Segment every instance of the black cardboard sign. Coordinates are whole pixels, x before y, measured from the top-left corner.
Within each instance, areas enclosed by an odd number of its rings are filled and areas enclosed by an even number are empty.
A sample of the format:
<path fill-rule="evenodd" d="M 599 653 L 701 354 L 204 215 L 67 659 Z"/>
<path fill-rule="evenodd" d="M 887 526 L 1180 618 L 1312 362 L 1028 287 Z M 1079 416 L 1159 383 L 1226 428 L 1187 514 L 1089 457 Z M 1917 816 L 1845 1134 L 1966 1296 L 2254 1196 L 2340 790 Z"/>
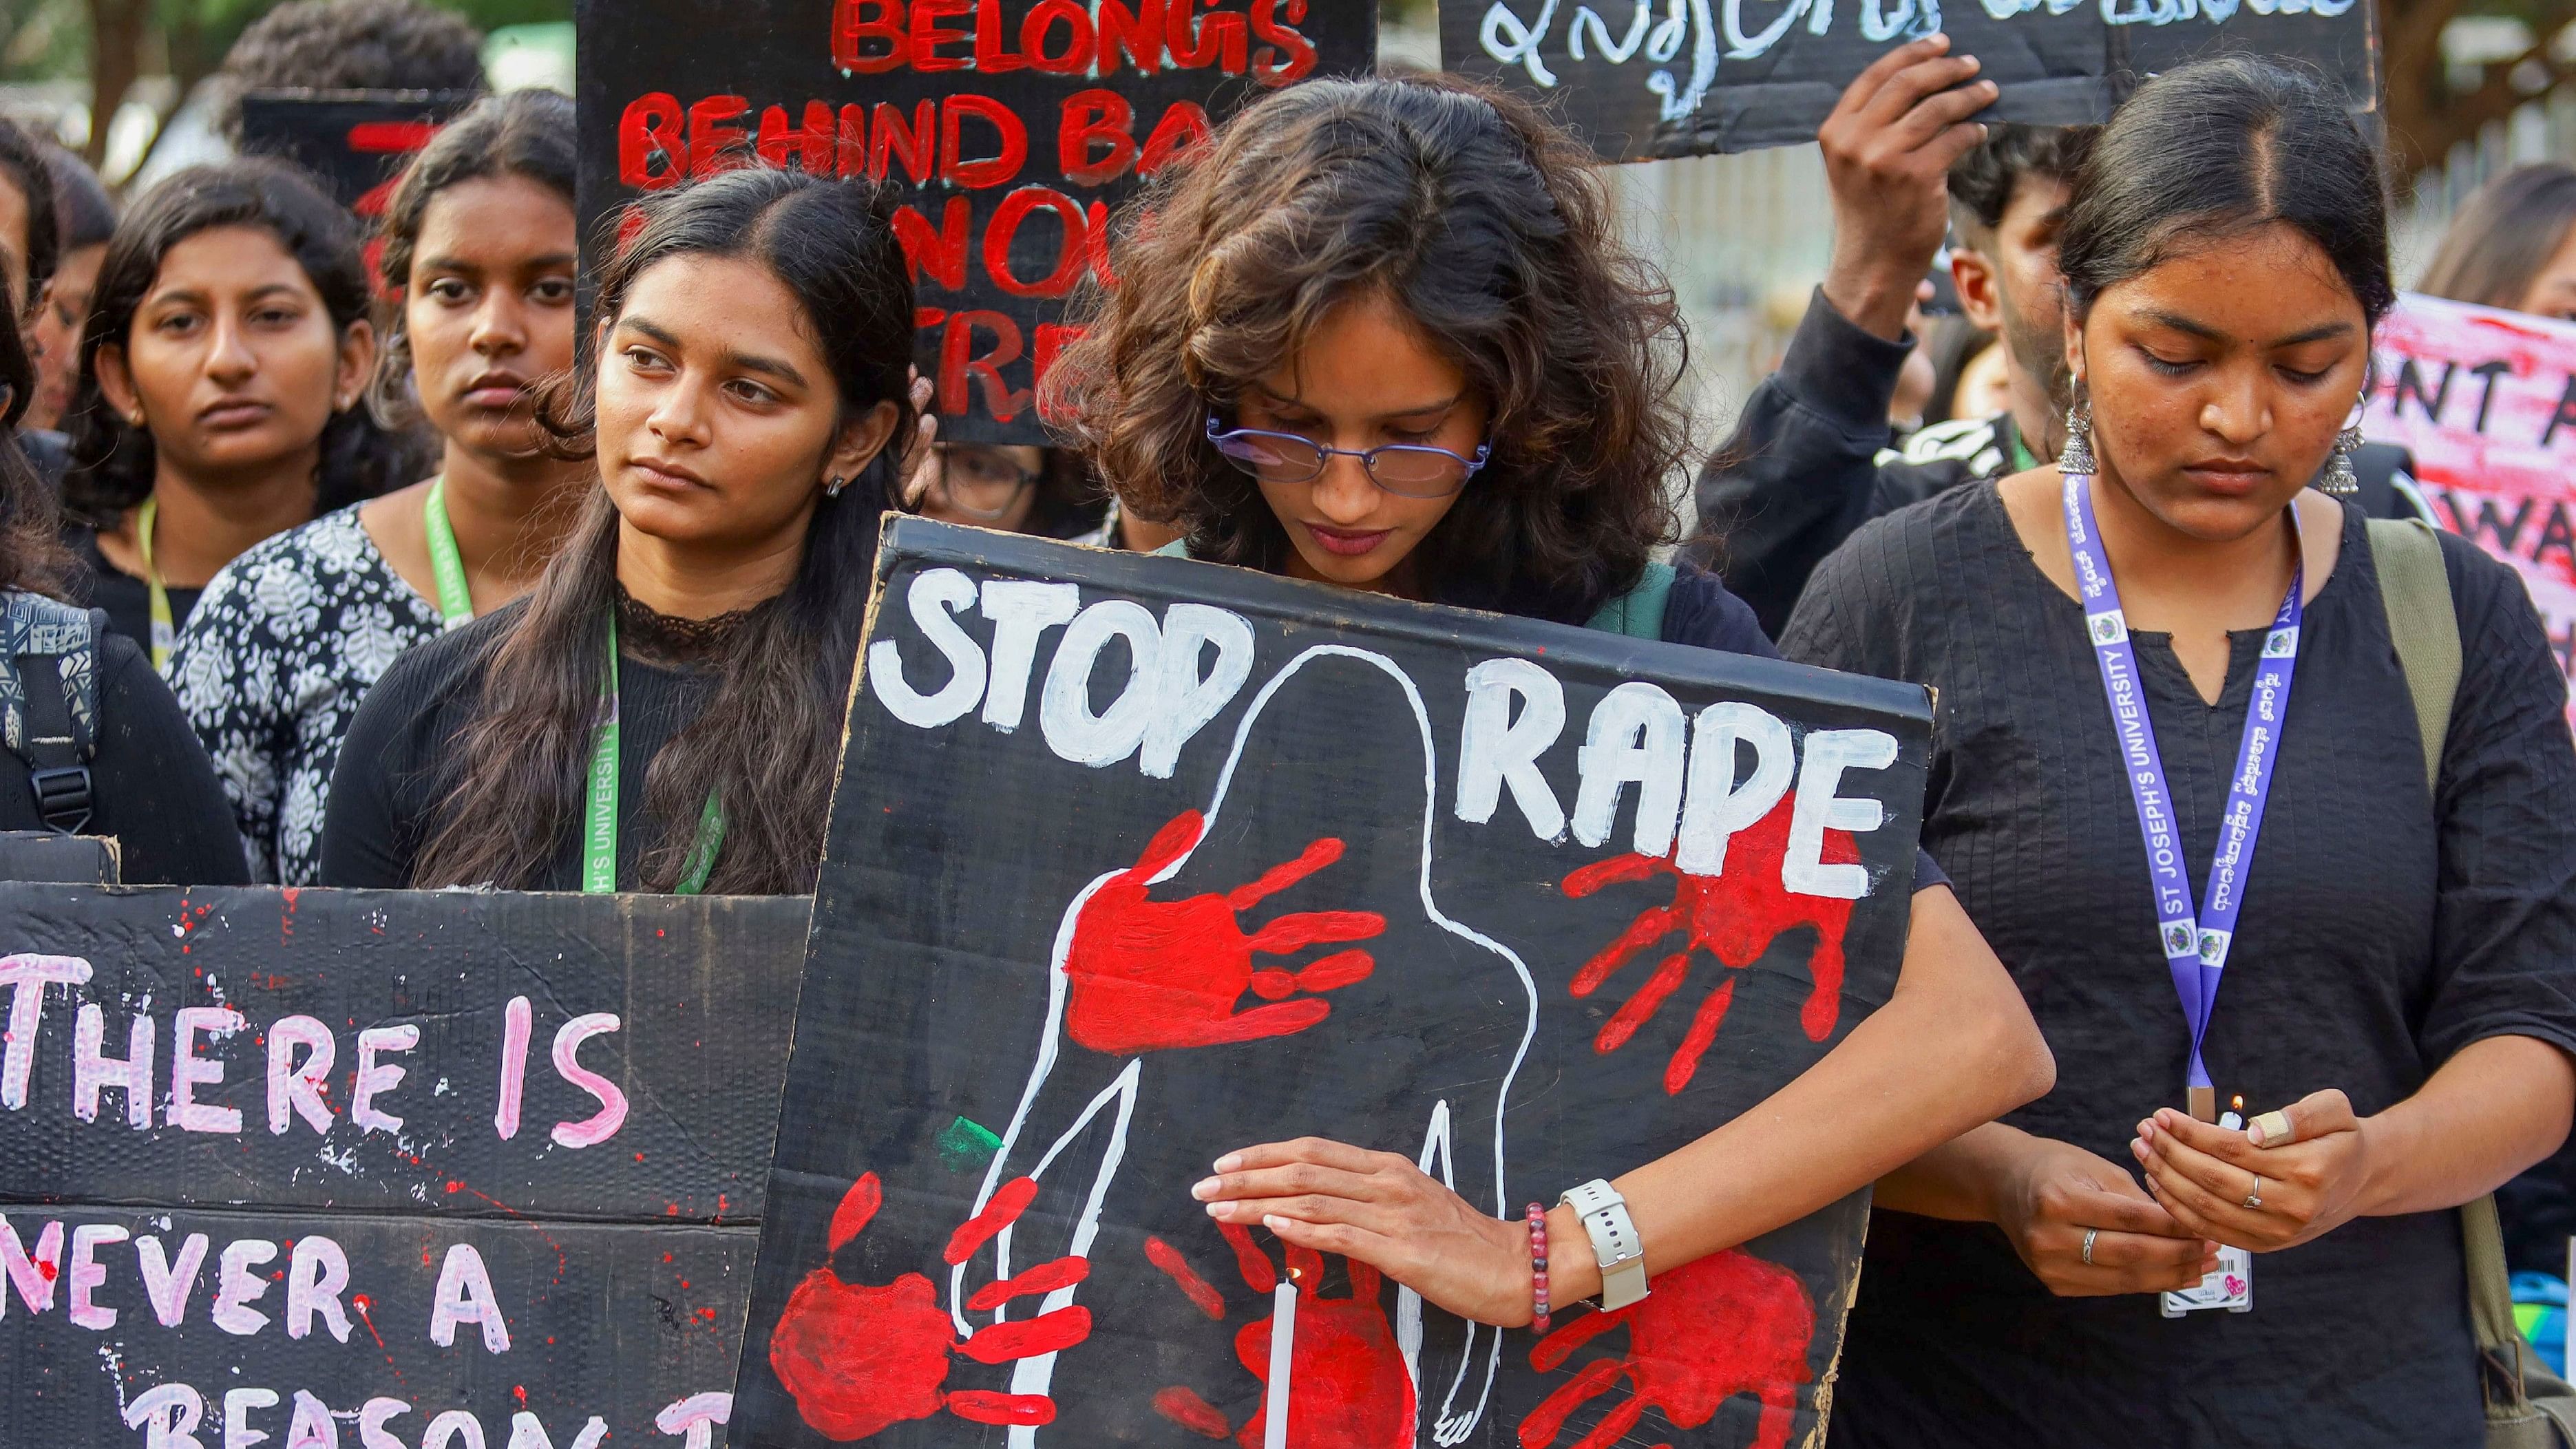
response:
<path fill-rule="evenodd" d="M 1923 690 L 1766 661 L 1363 595 L 1222 568 L 900 519 L 888 527 L 815 916 L 732 1431 L 737 1446 L 1185 1444 L 1233 1437 L 1256 1447 L 1277 1391 L 1300 1449 L 1398 1445 L 1568 1446 L 1629 1413 L 1635 1442 L 1772 1448 L 1817 1432 L 1862 1247 L 1866 1194 L 1660 1279 L 1647 1303 L 1612 1315 L 1569 1314 L 1549 1339 L 1470 1326 L 1346 1261 L 1285 1252 L 1270 1232 L 1220 1232 L 1187 1191 L 1222 1151 L 1310 1133 L 1413 1157 L 1482 1209 L 1517 1218 L 1525 1202 L 1659 1158 L 1747 1110 L 1819 1058 L 1892 990 L 1906 930 L 1929 727 Z M 1273 1324 L 1290 1313 L 1288 1374 L 1271 1373 Z"/>
<path fill-rule="evenodd" d="M 121 858 L 117 841 L 111 837 L 67 835 L 44 831 L 0 831 L 0 881 L 40 881 L 111 885 L 121 880 Z"/>
<path fill-rule="evenodd" d="M 604 242 L 601 220 L 636 195 L 749 160 L 890 180 L 906 190 L 896 226 L 917 281 L 919 371 L 934 382 L 944 437 L 1021 443 L 1047 442 L 1033 399 L 1038 379 L 1075 334 L 1060 322 L 1068 295 L 1103 272 L 1110 214 L 1140 181 L 1265 87 L 1366 70 L 1375 62 L 1375 0 L 659 0 L 580 0 L 577 98 L 585 150 L 580 206 L 585 238 Z"/>
<path fill-rule="evenodd" d="M 1440 0 L 1441 55 L 1446 67 L 1532 92 L 1611 160 L 1639 160 L 1761 148 L 1812 140 L 1845 87 L 1883 53 L 1914 38 L 1946 31 L 1955 54 L 1974 55 L 2001 93 L 1985 119 L 2042 124 L 2098 123 L 2144 77 L 2220 51 L 2248 51 L 2309 62 L 2342 87 L 2358 113 L 2378 110 L 2375 8 L 2363 0 L 1986 0 L 1944 8 L 1939 0 L 1503 0 Z"/>
<path fill-rule="evenodd" d="M 292 160 L 322 180 L 333 196 L 370 224 L 381 216 L 408 158 L 426 146 L 436 131 L 474 101 L 472 92 L 257 91 L 242 99 L 243 150 Z"/>
<path fill-rule="evenodd" d="M 138 889 L 0 885 L 0 1011 L 8 1012 L 0 1088 L 0 1443 L 207 1449 L 228 1445 L 361 1449 L 597 1449 L 602 1441 L 699 1449 L 721 1442 L 777 1103 L 807 901 L 530 894 Z"/>

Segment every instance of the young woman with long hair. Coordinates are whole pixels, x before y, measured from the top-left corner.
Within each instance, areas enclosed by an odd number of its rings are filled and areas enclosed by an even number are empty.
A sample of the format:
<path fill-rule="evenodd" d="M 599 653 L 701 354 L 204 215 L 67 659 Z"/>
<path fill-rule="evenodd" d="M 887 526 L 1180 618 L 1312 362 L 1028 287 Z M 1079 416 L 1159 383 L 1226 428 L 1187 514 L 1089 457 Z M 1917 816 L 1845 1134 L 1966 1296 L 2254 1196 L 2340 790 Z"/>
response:
<path fill-rule="evenodd" d="M 166 686 L 133 640 L 108 632 L 102 615 L 63 602 L 75 564 L 60 537 L 56 500 L 14 444 L 17 428 L 34 401 L 40 377 L 14 319 L 0 312 L 0 674 L 16 686 L 0 691 L 0 830 L 74 832 L 118 839 L 121 877 L 126 883 L 226 885 L 246 882 L 245 865 L 212 771 Z"/>
<path fill-rule="evenodd" d="M 405 655 L 368 696 L 347 738 L 329 798 L 320 875 L 326 885 L 795 893 L 813 889 L 880 517 L 896 492 L 891 439 L 911 434 L 912 290 L 885 204 L 867 188 L 784 171 L 747 168 L 647 200 L 640 229 L 599 275 L 597 362 L 555 388 L 543 415 L 564 449 L 593 458 L 599 483 L 532 594 Z"/>
<path fill-rule="evenodd" d="M 381 264 L 395 288 L 373 402 L 380 416 L 429 422 L 443 444 L 438 475 L 266 540 L 233 561 L 209 584 L 182 631 L 170 670 L 174 688 L 221 773 L 260 878 L 297 886 L 316 879 L 323 809 L 342 738 L 368 690 L 403 651 L 527 591 L 573 519 L 588 469 L 544 452 L 534 414 L 537 384 L 573 366 L 577 227 L 573 210 L 576 155 L 571 101 L 551 91 L 525 91 L 483 100 L 452 122 L 412 161 L 385 210 Z"/>
<path fill-rule="evenodd" d="M 82 338 L 80 380 L 69 420 L 71 465 L 64 492 L 74 547 L 91 569 L 90 596 L 120 632 L 146 643 L 162 668 L 199 593 L 220 569 L 253 544 L 396 485 L 411 469 L 409 446 L 377 425 L 360 402 L 376 351 L 368 273 L 352 218 L 300 173 L 276 161 L 250 158 L 175 173 L 122 217 L 102 262 Z"/>
<path fill-rule="evenodd" d="M 2346 476 L 2375 323 L 2393 303 L 2379 156 L 2328 84 L 2266 61 L 2227 57 L 2151 79 L 2115 114 L 2076 181 L 2060 247 L 2076 404 L 2059 464 L 1949 493 L 1866 526 L 1819 570 L 1784 637 L 1792 658 L 1940 687 L 1924 839 L 2007 962 L 2058 1055 L 2056 1091 L 1882 1180 L 1832 1424 L 1837 1446 L 2405 1446 L 2477 1444 L 2485 1430 L 2459 1212 L 2566 1137 L 2576 1092 L 2576 765 L 2558 664 L 2517 575 L 2457 537 L 2369 521 L 2309 482 Z M 2439 680 L 2405 653 L 2419 636 L 2457 643 L 2448 716 L 2417 703 Z M 2202 1275 L 2212 1243 L 2250 1255 L 2212 1282 Z M 2167 1317 L 2154 1292 L 2193 1289 Z"/>
<path fill-rule="evenodd" d="M 1446 77 L 1307 82 L 1251 105 L 1166 181 L 1112 252 L 1119 284 L 1050 380 L 1086 451 L 1124 499 L 1181 527 L 1188 556 L 1358 589 L 1582 625 L 1648 578 L 1651 548 L 1677 531 L 1664 484 L 1687 451 L 1676 310 L 1668 288 L 1618 241 L 1612 208 L 1585 149 L 1519 99 Z M 2049 1058 L 2006 975 L 1927 864 L 1919 880 L 1901 979 L 1890 1001 L 1769 1102 L 1658 1161 L 1599 1163 L 1625 1200 L 1649 1275 L 1659 1276 L 1818 1210 L 1940 1142 L 2046 1090 Z M 1465 1200 L 1404 1156 L 1306 1140 L 1240 1146 L 1197 1191 L 1221 1224 L 1269 1227 L 1294 1250 L 1345 1254 L 1469 1320 L 1515 1328 L 1533 1320 L 1532 1231 Z M 1660 633 L 1664 641 L 1770 655 L 1748 609 L 1706 573 L 1673 577 Z M 1566 1306 L 1601 1290 L 1602 1274 L 1571 1204 L 1545 1215 L 1560 1251 L 1545 1257 L 1550 1302 Z"/>
<path fill-rule="evenodd" d="M 2455 214 L 2417 288 L 2431 296 L 2576 321 L 2576 168 L 2557 161 L 2518 166 L 2478 188 Z"/>

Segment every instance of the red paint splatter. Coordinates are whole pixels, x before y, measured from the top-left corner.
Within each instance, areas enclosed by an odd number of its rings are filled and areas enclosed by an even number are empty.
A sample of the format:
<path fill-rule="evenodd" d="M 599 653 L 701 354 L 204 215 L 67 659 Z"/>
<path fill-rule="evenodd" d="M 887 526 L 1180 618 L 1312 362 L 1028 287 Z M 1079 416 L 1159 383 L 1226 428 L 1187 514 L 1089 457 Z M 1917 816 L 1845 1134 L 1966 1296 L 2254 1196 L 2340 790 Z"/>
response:
<path fill-rule="evenodd" d="M 987 1242 L 1019 1217 L 1034 1199 L 1039 1186 L 1032 1177 L 1020 1177 L 1006 1183 L 993 1193 L 983 1209 L 954 1232 L 943 1254 L 944 1260 L 952 1266 L 964 1263 Z"/>
<path fill-rule="evenodd" d="M 1339 952 L 1299 972 L 1253 968 L 1254 955 L 1287 955 L 1317 944 L 1364 940 L 1384 932 L 1384 918 L 1372 912 L 1324 911 L 1285 914 L 1247 935 L 1238 915 L 1339 860 L 1345 847 L 1338 839 L 1317 839 L 1297 858 L 1224 895 L 1207 893 L 1177 901 L 1151 901 L 1148 881 L 1196 845 L 1206 823 L 1198 811 L 1184 811 L 1151 839 L 1135 866 L 1112 877 L 1092 894 L 1081 910 L 1065 968 L 1070 985 L 1066 1030 L 1091 1051 L 1119 1054 L 1240 1042 L 1293 1034 L 1323 1021 L 1331 1005 L 1315 996 L 1281 1001 L 1293 991 L 1323 992 L 1365 977 L 1374 966 L 1365 951 Z M 1234 1008 L 1249 989 L 1274 1002 L 1239 1012 Z"/>
<path fill-rule="evenodd" d="M 1221 1321 L 1226 1313 L 1222 1295 L 1190 1266 L 1180 1252 L 1158 1236 L 1148 1236 L 1144 1246 L 1144 1253 L 1150 1263 L 1171 1278 L 1193 1305 L 1208 1318 Z M 1225 1432 L 1221 1429 L 1214 1437 L 1223 1437 Z"/>
<path fill-rule="evenodd" d="M 1324 1259 L 1312 1250 L 1288 1247 L 1289 1276 L 1297 1285 L 1299 1300 L 1291 1358 L 1288 1441 L 1302 1449 L 1410 1449 L 1415 1443 L 1415 1396 L 1381 1298 L 1381 1274 L 1364 1263 L 1347 1259 L 1350 1293 L 1338 1299 L 1319 1296 Z M 1154 1394 L 1153 1407 L 1171 1422 L 1212 1439 L 1228 1436 L 1225 1417 L 1187 1387 L 1172 1386 Z M 1239 1225 L 1219 1224 L 1248 1286 L 1266 1298 L 1277 1285 L 1277 1268 Z M 1266 1317 L 1241 1326 L 1234 1341 L 1239 1362 L 1267 1387 L 1272 1320 Z M 1265 1403 L 1234 1436 L 1245 1449 L 1258 1449 L 1265 1436 Z M 1196 1277 L 1167 1246 L 1179 1274 L 1154 1258 L 1203 1312 L 1208 1306 L 1189 1287 Z"/>
<path fill-rule="evenodd" d="M 1609 1411 L 1579 1445 L 1596 1446 L 1622 1441 L 1650 1406 L 1679 1430 L 1703 1428 L 1729 1396 L 1751 1392 L 1763 1403 L 1753 1449 L 1784 1449 L 1792 1425 L 1799 1387 L 1810 1379 L 1808 1355 L 1814 1329 L 1814 1309 L 1802 1283 L 1786 1268 L 1728 1249 L 1659 1276 L 1648 1299 L 1623 1309 L 1580 1317 L 1540 1341 L 1531 1351 L 1532 1367 L 1550 1373 L 1588 1341 L 1624 1323 L 1630 1331 L 1626 1353 L 1587 1362 L 1521 1423 L 1517 1436 L 1524 1449 L 1550 1449 L 1571 1414 L 1625 1377 L 1634 1391 Z"/>
<path fill-rule="evenodd" d="M 55 1281 L 59 1271 L 56 1263 L 48 1259 L 39 1258 L 31 1260 L 39 1276 L 49 1283 Z"/>
<path fill-rule="evenodd" d="M 528 1395 L 523 1385 L 513 1385 L 513 1392 L 519 1404 L 524 1408 L 528 1403 Z"/>
<path fill-rule="evenodd" d="M 976 1391 L 944 1392 L 952 1355 L 961 1352 L 977 1362 L 995 1364 L 1062 1350 L 1087 1339 L 1092 1324 L 1087 1308 L 1068 1307 L 1021 1321 L 994 1324 L 961 1341 L 927 1277 L 908 1272 L 882 1288 L 846 1283 L 828 1266 L 813 1270 L 792 1294 L 770 1337 L 769 1362 L 809 1427 L 838 1442 L 870 1437 L 894 1424 L 927 1418 L 943 1409 L 973 1423 L 1032 1426 L 1053 1421 L 1054 1405 L 1047 1397 Z M 882 1189 L 873 1174 L 863 1174 L 846 1195 L 834 1218 L 835 1250 L 867 1225 L 882 1202 Z M 981 1243 L 1017 1219 L 1031 1196 L 1005 1190 L 951 1239 Z M 1063 1259 L 1032 1271 L 1079 1275 L 1085 1260 Z"/>
<path fill-rule="evenodd" d="M 971 1296 L 967 1305 L 970 1311 L 986 1312 L 1021 1298 L 1041 1295 L 1078 1284 L 1088 1278 L 1088 1261 L 1080 1258 L 1061 1258 L 1010 1278 L 985 1285 Z"/>
<path fill-rule="evenodd" d="M 1573 996 L 1587 997 L 1642 952 L 1680 930 L 1685 940 L 1603 1025 L 1596 1037 L 1596 1051 L 1605 1054 L 1622 1048 L 1686 980 L 1693 950 L 1705 949 L 1729 970 L 1741 971 L 1760 959 L 1777 937 L 1800 926 L 1812 926 L 1818 935 L 1808 965 L 1813 985 L 1800 1017 L 1809 1040 L 1823 1041 L 1837 1025 L 1844 965 L 1843 944 L 1854 902 L 1789 892 L 1780 881 L 1794 801 L 1786 798 L 1761 821 L 1730 838 L 1723 875 L 1705 876 L 1681 872 L 1670 859 L 1623 854 L 1581 868 L 1566 876 L 1562 888 L 1569 897 L 1586 898 L 1608 885 L 1670 875 L 1676 883 L 1670 905 L 1648 908 L 1575 974 L 1570 989 Z M 1735 983 L 1728 975 L 1701 1001 L 1663 1079 L 1668 1094 L 1688 1085 L 1722 1023 Z M 1826 830 L 1819 857 L 1827 864 L 1856 863 L 1861 857 L 1848 832 Z"/>
<path fill-rule="evenodd" d="M 1175 1386 L 1166 1388 L 1154 1395 L 1152 1403 L 1156 1411 L 1175 1423 L 1210 1440 L 1221 1440 L 1231 1437 L 1231 1425 L 1223 1414 L 1189 1389 Z"/>

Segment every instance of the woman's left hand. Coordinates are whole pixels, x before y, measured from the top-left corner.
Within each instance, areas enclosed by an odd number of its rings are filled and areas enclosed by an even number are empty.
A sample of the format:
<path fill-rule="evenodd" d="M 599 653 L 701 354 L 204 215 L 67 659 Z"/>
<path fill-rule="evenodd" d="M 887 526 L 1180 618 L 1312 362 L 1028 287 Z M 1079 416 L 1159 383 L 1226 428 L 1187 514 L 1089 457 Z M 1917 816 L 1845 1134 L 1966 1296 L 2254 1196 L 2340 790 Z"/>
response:
<path fill-rule="evenodd" d="M 1526 1325 L 1533 1313 L 1528 1227 L 1484 1213 L 1404 1157 L 1312 1137 L 1245 1148 L 1217 1160 L 1217 1173 L 1192 1189 L 1218 1223 L 1266 1226 L 1289 1245 L 1342 1255 L 1374 1267 L 1443 1309 L 1478 1322 L 1508 1327 Z"/>
<path fill-rule="evenodd" d="M 2273 1251 L 2312 1241 L 2358 1215 L 2370 1175 L 2369 1136 L 2343 1092 L 2331 1089 L 2310 1095 L 2277 1115 L 2290 1125 L 2289 1139 L 2258 1146 L 2254 1134 L 2218 1127 L 2166 1108 L 2141 1124 L 2131 1150 L 2145 1170 L 2150 1191 L 2181 1225 L 2218 1242 L 2258 1252 Z"/>

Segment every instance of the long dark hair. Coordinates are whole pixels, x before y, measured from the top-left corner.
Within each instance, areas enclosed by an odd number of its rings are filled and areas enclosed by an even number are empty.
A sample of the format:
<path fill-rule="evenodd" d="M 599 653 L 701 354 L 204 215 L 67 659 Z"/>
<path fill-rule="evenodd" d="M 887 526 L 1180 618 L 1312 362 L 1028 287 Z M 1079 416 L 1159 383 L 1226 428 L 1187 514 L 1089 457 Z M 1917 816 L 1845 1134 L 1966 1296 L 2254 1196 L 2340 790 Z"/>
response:
<path fill-rule="evenodd" d="M 6 181 L 21 193 L 27 226 L 25 262 L 28 276 L 27 295 L 14 298 L 16 318 L 32 318 L 57 267 L 61 243 L 57 193 L 47 157 L 47 144 L 13 122 L 0 117 L 0 181 Z M 0 305 L 0 313 L 13 310 Z"/>
<path fill-rule="evenodd" d="M 2114 113 L 2078 174 L 2060 242 L 2059 262 L 2073 314 L 2082 319 L 2103 291 L 2187 250 L 2275 224 L 2287 225 L 2308 239 L 2327 257 L 2373 326 L 2393 305 L 2385 194 L 2378 154 L 2352 120 L 2342 96 L 2319 75 L 2273 61 L 2233 54 L 2191 63 L 2148 80 Z"/>
<path fill-rule="evenodd" d="M 108 527 L 151 494 L 155 482 L 156 450 L 148 431 L 133 426 L 101 395 L 96 358 L 102 345 L 128 346 L 135 313 L 154 284 L 166 255 L 184 240 L 209 230 L 237 226 L 267 230 L 296 259 L 322 300 L 336 336 L 370 315 L 371 284 L 353 219 L 299 171 L 283 162 L 258 157 L 181 170 L 157 185 L 119 221 L 102 262 L 80 348 L 80 379 L 66 418 L 72 463 L 64 487 L 68 511 L 94 526 Z M 409 480 L 422 457 L 417 443 L 381 428 L 362 406 L 334 413 L 321 432 L 316 515 L 371 498 Z"/>
<path fill-rule="evenodd" d="M 529 89 L 483 98 L 444 127 L 410 163 L 387 204 L 380 226 L 380 267 L 391 297 L 369 400 L 379 418 L 408 426 L 418 419 L 418 403 L 412 391 L 412 360 L 404 305 L 423 220 L 431 200 L 449 188 L 474 180 L 521 177 L 554 191 L 570 206 L 574 203 L 578 157 L 573 102 L 556 91 Z"/>
<path fill-rule="evenodd" d="M 2418 289 L 2432 296 L 2514 310 L 2522 309 L 2534 279 L 2560 249 L 2576 224 L 2576 167 L 2546 161 L 2518 167 L 2486 183 L 2467 199 L 2448 227 Z"/>
<path fill-rule="evenodd" d="M 15 318 L 0 306 L 0 387 L 8 397 L 0 411 L 0 590 L 19 590 L 59 596 L 72 560 L 60 541 L 57 509 L 53 495 L 24 456 L 15 439 L 16 427 L 34 401 L 37 374 Z"/>
<path fill-rule="evenodd" d="M 727 832 L 707 890 L 732 894 L 795 894 L 813 889 L 881 517 L 898 495 L 898 448 L 890 443 L 840 495 L 817 503 L 797 574 L 786 592 L 756 607 L 721 647 L 720 682 L 706 709 L 659 752 L 646 775 L 646 807 L 661 829 L 640 870 L 646 890 L 668 891 L 677 880 L 709 792 L 721 799 Z M 534 885 L 574 830 L 600 701 L 601 667 L 614 600 L 618 517 L 604 490 L 594 486 L 580 520 L 514 623 L 492 646 L 479 707 L 448 751 L 463 773 L 442 802 L 441 820 L 416 863 L 412 885 Z M 613 323 L 640 275 L 662 261 L 687 256 L 742 258 L 768 269 L 800 302 L 837 385 L 844 424 L 884 402 L 901 412 L 895 439 L 913 433 L 906 378 L 913 337 L 913 289 L 891 226 L 891 196 L 867 185 L 763 168 L 731 172 L 643 201 L 643 226 L 600 274 L 596 315 Z M 591 455 L 596 373 L 580 369 L 555 388 L 540 416 L 568 454 Z"/>
<path fill-rule="evenodd" d="M 1116 289 L 1095 301 L 1089 331 L 1050 372 L 1051 412 L 1065 419 L 1110 485 L 1140 514 L 1180 525 L 1196 557 L 1277 571 L 1291 546 L 1252 478 L 1229 466 L 1204 436 L 1204 418 L 1290 358 L 1338 302 L 1380 288 L 1467 377 L 1491 407 L 1491 458 L 1417 550 L 1429 594 L 1441 601 L 1578 623 L 1639 579 L 1652 545 L 1678 532 L 1665 484 L 1689 450 L 1687 419 L 1674 394 L 1684 366 L 1681 323 L 1669 285 L 1624 246 L 1590 152 L 1523 101 L 1453 76 L 1311 81 L 1265 98 L 1234 117 L 1199 155 L 1170 169 L 1111 250 Z"/>

